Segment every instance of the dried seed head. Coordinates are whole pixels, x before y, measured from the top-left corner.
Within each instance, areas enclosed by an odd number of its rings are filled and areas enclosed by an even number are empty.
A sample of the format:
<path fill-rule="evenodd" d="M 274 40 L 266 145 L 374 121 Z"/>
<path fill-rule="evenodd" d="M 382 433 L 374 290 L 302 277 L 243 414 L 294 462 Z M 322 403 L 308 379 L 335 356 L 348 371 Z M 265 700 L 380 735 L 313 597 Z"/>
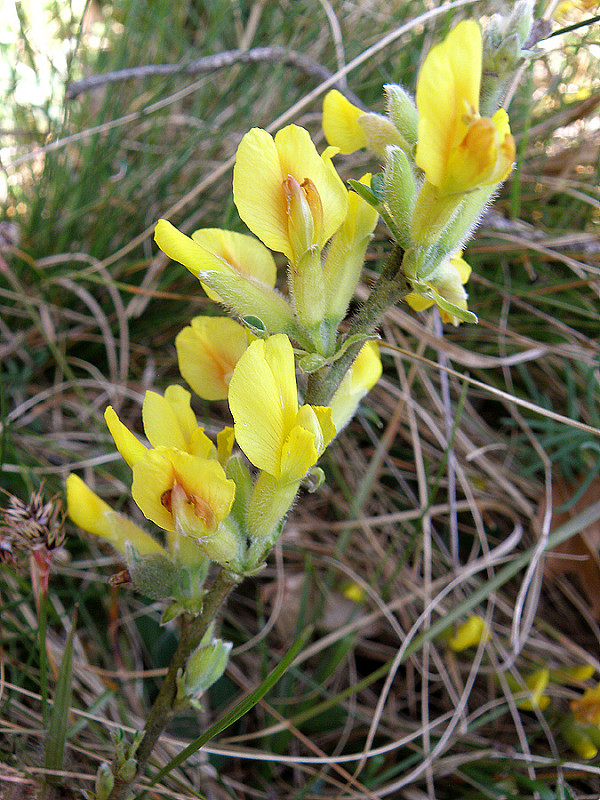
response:
<path fill-rule="evenodd" d="M 0 532 L 1 550 L 11 552 L 13 548 L 31 551 L 31 550 L 44 548 L 49 551 L 53 550 L 61 546 L 65 538 L 64 525 L 66 513 L 58 495 L 45 502 L 43 495 L 43 485 L 32 496 L 27 504 L 10 493 L 6 492 L 10 502 L 6 508 L 0 510 Z"/>

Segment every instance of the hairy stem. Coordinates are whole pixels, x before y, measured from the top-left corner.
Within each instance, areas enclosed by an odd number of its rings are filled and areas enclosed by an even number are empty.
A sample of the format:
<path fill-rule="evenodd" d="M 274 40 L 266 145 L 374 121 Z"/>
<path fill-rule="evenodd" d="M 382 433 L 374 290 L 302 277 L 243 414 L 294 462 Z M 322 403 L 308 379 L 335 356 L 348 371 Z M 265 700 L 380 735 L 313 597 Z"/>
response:
<path fill-rule="evenodd" d="M 158 739 L 177 712 L 175 705 L 177 689 L 177 677 L 179 670 L 183 670 L 190 655 L 197 646 L 231 590 L 239 580 L 238 576 L 221 569 L 204 600 L 201 613 L 193 618 L 185 618 L 183 625 L 180 640 L 160 689 L 144 727 L 144 734 L 134 756 L 137 763 L 137 772 L 130 781 L 116 776 L 114 785 L 108 800 L 122 800 L 129 795 L 130 791 L 143 771 Z"/>
<path fill-rule="evenodd" d="M 366 337 L 375 333 L 387 309 L 406 296 L 412 290 L 401 270 L 404 250 L 396 244 L 366 302 L 352 319 L 346 337 L 357 336 Z M 323 367 L 309 376 L 305 401 L 313 405 L 327 405 L 331 399 L 364 344 L 362 338 L 348 347 L 342 356 L 330 366 Z"/>

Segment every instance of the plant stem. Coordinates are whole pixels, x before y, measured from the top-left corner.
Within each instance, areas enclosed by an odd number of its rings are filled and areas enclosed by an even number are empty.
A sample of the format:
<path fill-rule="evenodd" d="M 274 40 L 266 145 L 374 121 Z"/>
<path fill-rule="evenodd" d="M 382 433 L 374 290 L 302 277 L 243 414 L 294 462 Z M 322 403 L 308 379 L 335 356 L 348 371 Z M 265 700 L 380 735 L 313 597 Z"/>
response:
<path fill-rule="evenodd" d="M 403 298 L 412 290 L 401 269 L 404 250 L 396 244 L 367 300 L 356 315 L 352 318 L 346 337 L 357 336 L 364 337 L 350 345 L 343 355 L 330 366 L 324 367 L 309 375 L 305 401 L 312 405 L 327 405 L 331 399 L 364 344 L 364 340 L 375 332 L 388 308 Z"/>
<path fill-rule="evenodd" d="M 130 791 L 143 771 L 158 739 L 177 712 L 175 705 L 177 690 L 177 678 L 179 671 L 184 669 L 188 658 L 200 642 L 208 627 L 218 613 L 220 607 L 233 587 L 239 582 L 239 577 L 221 568 L 204 600 L 201 613 L 193 618 L 184 618 L 180 640 L 160 689 L 144 727 L 144 734 L 134 756 L 137 763 L 137 772 L 129 781 L 116 775 L 114 786 L 107 800 L 123 800 L 129 795 Z"/>

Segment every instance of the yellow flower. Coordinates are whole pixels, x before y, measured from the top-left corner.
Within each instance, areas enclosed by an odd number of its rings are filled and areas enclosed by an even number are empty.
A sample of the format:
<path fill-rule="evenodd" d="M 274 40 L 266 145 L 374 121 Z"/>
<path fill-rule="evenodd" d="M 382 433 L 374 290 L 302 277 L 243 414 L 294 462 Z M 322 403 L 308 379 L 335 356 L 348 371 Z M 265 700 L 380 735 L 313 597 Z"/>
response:
<path fill-rule="evenodd" d="M 479 25 L 470 19 L 459 23 L 448 35 L 444 41 L 431 49 L 422 66 L 417 83 L 416 101 L 419 114 L 416 163 L 425 173 L 427 181 L 437 188 L 440 196 L 466 192 L 483 185 L 494 185 L 504 180 L 510 172 L 515 155 L 515 147 L 506 112 L 500 108 L 491 119 L 479 116 L 479 96 L 482 68 L 482 39 Z"/>
<path fill-rule="evenodd" d="M 233 177 L 234 200 L 241 218 L 252 232 L 271 249 L 285 254 L 292 263 L 298 263 L 309 249 L 314 248 L 320 251 L 340 225 L 346 215 L 347 192 L 327 153 L 320 157 L 307 131 L 291 124 L 279 131 L 274 138 L 263 129 L 253 128 L 243 137 L 238 148 Z"/>
<path fill-rule="evenodd" d="M 537 709 L 542 711 L 546 709 L 550 702 L 550 698 L 544 694 L 549 682 L 550 669 L 542 668 L 530 674 L 526 677 L 524 682 L 526 687 L 530 692 L 528 696 L 516 702 L 516 704 L 519 709 L 530 711 Z M 516 694 L 523 693 L 522 685 L 511 675 L 507 673 L 506 680 L 511 690 Z"/>
<path fill-rule="evenodd" d="M 209 271 L 229 273 L 236 272 L 248 279 L 273 288 L 276 280 L 276 266 L 272 255 L 264 245 L 253 237 L 244 234 L 218 229 L 202 229 L 195 232 L 189 237 L 182 233 L 166 220 L 160 219 L 155 226 L 155 240 L 160 248 L 169 258 L 182 264 L 194 275 L 200 279 L 202 272 Z M 219 295 L 213 291 L 201 279 L 201 284 L 209 297 L 216 301 L 221 301 Z"/>
<path fill-rule="evenodd" d="M 108 541 L 119 552 L 125 555 L 127 543 L 131 544 L 139 555 L 165 552 L 161 545 L 124 515 L 113 510 L 80 479 L 76 474 L 72 473 L 68 477 L 66 482 L 68 515 L 72 521 L 84 530 Z"/>
<path fill-rule="evenodd" d="M 335 393 L 330 403 L 332 411 L 332 420 L 338 434 L 348 424 L 354 415 L 359 404 L 362 399 L 378 381 L 382 372 L 382 366 L 377 343 L 369 340 L 363 347 Z"/>
<path fill-rule="evenodd" d="M 281 484 L 299 481 L 314 464 L 336 433 L 331 417 L 331 409 L 306 405 L 299 408 L 296 382 L 294 354 L 289 339 L 282 333 L 265 340 L 257 340 L 251 344 L 236 365 L 229 387 L 229 403 L 234 419 L 235 439 L 252 464 L 275 478 Z"/>
<path fill-rule="evenodd" d="M 358 120 L 365 113 L 361 109 L 354 105 L 340 92 L 334 89 L 330 91 L 324 96 L 322 125 L 325 136 L 329 144 L 338 148 L 341 153 L 348 154 L 367 146 L 366 135 Z"/>
<path fill-rule="evenodd" d="M 260 319 L 267 330 L 278 331 L 293 329 L 293 313 L 288 302 L 274 287 L 276 275 L 276 266 L 271 254 L 263 244 L 251 236 L 215 229 L 198 230 L 190 238 L 179 231 L 165 219 L 156 222 L 155 239 L 159 247 L 172 259 L 182 264 L 199 279 L 207 294 L 214 300 L 221 302 L 242 318 L 253 317 Z"/>
<path fill-rule="evenodd" d="M 328 143 L 344 154 L 351 153 L 363 147 L 367 147 L 381 158 L 385 160 L 387 146 L 392 145 L 408 148 L 404 138 L 393 122 L 386 116 L 369 112 L 364 112 L 359 108 L 351 103 L 337 90 L 332 90 L 324 97 L 322 125 Z"/>
<path fill-rule="evenodd" d="M 173 448 L 161 447 L 147 451 L 146 459 L 135 462 L 133 466 L 132 496 L 144 515 L 165 530 L 204 540 L 216 533 L 219 525 L 229 514 L 235 495 L 235 483 L 227 478 L 223 468 L 216 460 L 199 457 Z"/>
<path fill-rule="evenodd" d="M 142 415 L 145 433 L 153 448 L 166 447 L 178 449 L 203 458 L 215 458 L 216 448 L 198 425 L 190 404 L 192 395 L 180 386 L 168 386 L 164 396 L 150 390 L 145 393 L 142 409 Z M 119 451 L 131 468 L 138 461 L 145 459 L 149 450 L 126 428 L 110 405 L 105 412 L 105 421 Z"/>
<path fill-rule="evenodd" d="M 456 652 L 462 651 L 471 647 L 476 647 L 482 640 L 487 641 L 489 638 L 489 630 L 483 618 L 478 615 L 472 615 L 463 623 L 459 626 L 453 636 L 448 640 L 448 644 L 451 649 Z"/>
<path fill-rule="evenodd" d="M 467 294 L 463 286 L 469 279 L 471 272 L 471 267 L 461 256 L 461 251 L 441 264 L 432 277 L 422 283 L 417 289 L 406 296 L 406 301 L 414 311 L 422 311 L 437 303 L 443 322 L 458 325 L 461 320 L 450 310 L 444 309 L 439 303 L 445 300 L 462 309 L 467 309 Z"/>
<path fill-rule="evenodd" d="M 235 493 L 235 482 L 227 479 L 215 447 L 198 425 L 190 405 L 191 394 L 179 386 L 169 386 L 164 397 L 154 392 L 146 392 L 142 409 L 144 431 L 153 448 L 146 448 L 123 424 L 110 406 L 106 409 L 105 418 L 118 450 L 133 469 L 132 497 L 146 517 L 165 530 L 205 540 L 216 533 L 220 523 L 226 518 L 231 508 Z M 225 461 L 231 451 L 232 439 L 225 430 L 226 444 L 221 447 L 220 459 Z"/>
<path fill-rule="evenodd" d="M 209 401 L 227 399 L 229 383 L 235 365 L 247 347 L 251 336 L 245 328 L 233 320 L 223 317 L 211 317 L 199 316 L 191 319 L 191 324 L 182 329 L 175 339 L 180 373 L 197 395 Z"/>
<path fill-rule="evenodd" d="M 578 699 L 571 701 L 570 706 L 572 712 L 578 723 L 590 723 L 600 727 L 600 683 L 597 686 L 586 690 L 582 696 Z"/>

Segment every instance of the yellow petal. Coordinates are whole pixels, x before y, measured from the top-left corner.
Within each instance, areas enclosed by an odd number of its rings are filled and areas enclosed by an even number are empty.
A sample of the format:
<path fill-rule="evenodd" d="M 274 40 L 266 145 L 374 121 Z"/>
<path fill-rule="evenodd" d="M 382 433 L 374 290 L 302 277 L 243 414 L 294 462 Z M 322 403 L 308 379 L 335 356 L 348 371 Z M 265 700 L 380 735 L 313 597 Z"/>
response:
<path fill-rule="evenodd" d="M 125 516 L 113 510 L 100 498 L 76 475 L 72 473 L 68 476 L 66 484 L 68 513 L 71 520 L 84 530 L 108 541 L 121 553 L 125 555 L 125 544 L 128 542 L 133 545 L 139 554 L 143 555 L 154 552 L 164 552 L 159 543 Z"/>
<path fill-rule="evenodd" d="M 144 430 L 148 439 L 153 447 L 173 447 L 183 450 L 187 450 L 189 438 L 193 429 L 198 427 L 190 405 L 191 394 L 180 387 L 171 386 L 172 390 L 178 388 L 188 396 L 184 397 L 177 393 L 178 404 L 175 406 L 164 396 L 152 391 L 146 391 L 142 408 L 142 414 Z M 187 415 L 185 411 L 185 403 L 187 399 Z M 191 414 L 192 420 L 188 419 Z"/>
<path fill-rule="evenodd" d="M 486 641 L 489 637 L 489 631 L 484 619 L 478 615 L 473 615 L 458 627 L 455 634 L 449 639 L 448 643 L 451 649 L 458 652 L 478 645 L 482 639 Z"/>
<path fill-rule="evenodd" d="M 283 190 L 283 182 L 288 176 L 283 174 L 277 149 L 272 136 L 260 128 L 252 128 L 242 139 L 237 151 L 233 175 L 233 189 L 234 201 L 241 218 L 252 232 L 265 244 L 273 250 L 288 254 L 289 248 L 286 201 Z"/>
<path fill-rule="evenodd" d="M 133 466 L 132 497 L 146 518 L 152 521 L 159 527 L 167 531 L 176 531 L 175 524 L 171 513 L 165 504 L 164 500 L 172 489 L 175 477 L 173 468 L 170 461 L 164 453 L 151 449 L 144 460 L 137 461 Z"/>
<path fill-rule="evenodd" d="M 216 449 L 213 443 L 205 433 L 202 427 L 197 427 L 191 434 L 188 444 L 187 452 L 195 456 L 206 459 L 216 459 Z"/>
<path fill-rule="evenodd" d="M 450 259 L 451 263 L 457 271 L 461 281 L 464 285 L 468 281 L 472 270 L 469 264 L 462 258 L 460 253 Z"/>
<path fill-rule="evenodd" d="M 276 281 L 277 268 L 271 252 L 259 241 L 253 237 L 248 235 L 221 229 L 199 229 L 192 234 L 192 239 L 202 247 L 220 258 L 239 272 L 273 288 Z"/>
<path fill-rule="evenodd" d="M 324 450 L 334 438 L 337 434 L 337 431 L 333 421 L 332 409 L 330 407 L 312 406 L 312 408 L 319 422 L 323 437 Z"/>
<path fill-rule="evenodd" d="M 333 89 L 326 94 L 323 103 L 323 114 L 322 125 L 325 136 L 329 144 L 335 146 L 343 154 L 351 153 L 366 146 L 366 136 L 358 121 L 359 117 L 364 113 L 361 109 L 351 103 L 337 90 Z"/>
<path fill-rule="evenodd" d="M 278 385 L 265 357 L 265 343 L 260 339 L 251 344 L 236 365 L 229 387 L 229 404 L 234 419 L 235 437 L 239 445 L 251 463 L 273 475 L 277 475 L 279 471 L 281 449 L 284 431 L 283 412 Z"/>
<path fill-rule="evenodd" d="M 181 232 L 165 219 L 159 219 L 155 228 L 154 237 L 158 246 L 169 258 L 183 265 L 193 274 L 197 277 L 201 269 L 211 268 L 206 264 L 213 264 L 207 252 L 190 238 Z"/>
<path fill-rule="evenodd" d="M 110 405 L 105 411 L 105 420 L 117 448 L 124 459 L 131 468 L 140 459 L 144 459 L 147 453 L 147 449 L 126 427 L 120 420 L 113 408 Z"/>
<path fill-rule="evenodd" d="M 320 198 L 323 209 L 323 223 L 317 243 L 321 249 L 342 223 L 346 215 L 348 199 L 348 193 L 342 181 L 333 167 L 329 158 L 324 160 L 317 152 L 308 132 L 299 126 L 290 125 L 278 132 L 275 137 L 275 144 L 279 155 L 282 173 L 286 176 L 291 175 L 301 184 L 307 179 L 314 185 Z"/>
<path fill-rule="evenodd" d="M 464 119 L 471 119 L 478 114 L 479 102 L 479 92 L 482 64 L 482 42 L 480 29 L 476 21 L 466 20 L 457 25 L 448 35 L 444 41 L 431 49 L 424 62 L 418 78 L 416 99 L 419 112 L 418 139 L 415 161 L 424 171 L 429 182 L 438 187 L 446 182 L 449 159 L 463 139 L 468 126 Z"/>
<path fill-rule="evenodd" d="M 194 317 L 189 325 L 179 333 L 175 341 L 181 374 L 197 395 L 205 399 L 213 401 L 227 398 L 229 383 L 234 367 L 248 345 L 248 335 L 245 329 L 235 321 L 224 317 Z"/>
<path fill-rule="evenodd" d="M 405 298 L 406 301 L 411 308 L 415 311 L 422 311 L 434 305 L 435 301 L 431 297 L 427 297 L 416 292 L 410 292 Z"/>
<path fill-rule="evenodd" d="M 416 162 L 424 171 L 429 182 L 438 187 L 444 180 L 447 160 L 452 148 L 457 146 L 462 136 L 461 118 L 465 114 L 472 115 L 478 111 L 482 56 L 482 40 L 479 25 L 472 20 L 465 20 L 457 25 L 448 35 L 444 41 L 431 49 L 424 62 L 417 81 L 416 101 L 419 112 L 418 135 Z"/>
<path fill-rule="evenodd" d="M 334 395 L 330 403 L 333 423 L 338 433 L 348 424 L 356 412 L 358 405 L 362 399 L 378 381 L 382 372 L 381 360 L 377 343 L 368 340 L 361 349 L 359 354 Z"/>
<path fill-rule="evenodd" d="M 305 475 L 309 468 L 315 464 L 318 459 L 319 454 L 315 446 L 315 439 L 312 432 L 300 426 L 295 426 L 289 433 L 283 444 L 280 471 L 278 477 L 281 483 L 285 484 L 298 481 Z"/>
<path fill-rule="evenodd" d="M 264 357 L 276 383 L 278 399 L 282 410 L 283 427 L 289 430 L 296 422 L 296 416 L 298 412 L 298 400 L 294 353 L 289 338 L 281 333 L 270 337 L 264 343 Z"/>
<path fill-rule="evenodd" d="M 586 689 L 584 693 L 581 697 L 571 701 L 570 707 L 576 720 L 584 725 L 590 723 L 600 727 L 600 683 L 594 687 Z"/>
<path fill-rule="evenodd" d="M 234 429 L 231 427 L 227 426 L 217 434 L 217 450 L 219 463 L 225 468 L 231 454 L 235 440 Z"/>

